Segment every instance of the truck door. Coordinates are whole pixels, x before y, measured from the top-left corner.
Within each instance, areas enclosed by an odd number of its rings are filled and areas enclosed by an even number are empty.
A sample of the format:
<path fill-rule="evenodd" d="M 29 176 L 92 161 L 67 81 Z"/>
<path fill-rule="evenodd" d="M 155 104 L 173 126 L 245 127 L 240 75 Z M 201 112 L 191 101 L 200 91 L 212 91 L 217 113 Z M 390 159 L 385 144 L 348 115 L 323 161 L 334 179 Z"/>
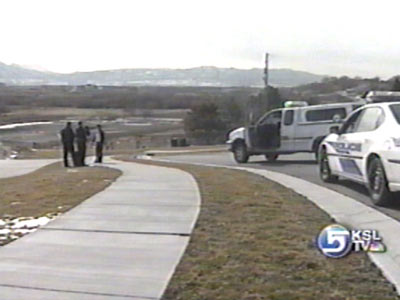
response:
<path fill-rule="evenodd" d="M 281 128 L 282 114 L 282 110 L 275 110 L 264 115 L 255 125 L 248 128 L 248 133 L 249 143 L 252 149 L 261 151 L 271 149 L 276 149 L 280 147 L 280 141 L 281 133 L 280 135 Z"/>
<path fill-rule="evenodd" d="M 295 121 L 295 110 L 291 109 L 289 110 L 285 110 L 283 113 L 283 120 L 281 128 L 281 143 L 280 150 L 283 151 L 293 151 L 294 149 L 295 125 L 294 127 Z"/>

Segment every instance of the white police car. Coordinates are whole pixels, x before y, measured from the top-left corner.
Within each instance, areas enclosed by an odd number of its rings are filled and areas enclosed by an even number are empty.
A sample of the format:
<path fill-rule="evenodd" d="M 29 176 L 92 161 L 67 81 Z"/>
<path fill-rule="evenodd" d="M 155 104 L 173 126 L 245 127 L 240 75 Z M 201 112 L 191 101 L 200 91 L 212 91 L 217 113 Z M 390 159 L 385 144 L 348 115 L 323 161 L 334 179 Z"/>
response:
<path fill-rule="evenodd" d="M 341 177 L 365 184 L 368 189 L 374 204 L 379 205 L 388 205 L 394 197 L 393 192 L 400 191 L 400 102 L 393 102 L 389 103 L 378 103 L 366 105 L 354 111 L 340 127 L 331 127 L 331 134 L 327 136 L 321 144 L 319 150 L 319 167 L 321 179 L 326 182 L 336 182 Z"/>

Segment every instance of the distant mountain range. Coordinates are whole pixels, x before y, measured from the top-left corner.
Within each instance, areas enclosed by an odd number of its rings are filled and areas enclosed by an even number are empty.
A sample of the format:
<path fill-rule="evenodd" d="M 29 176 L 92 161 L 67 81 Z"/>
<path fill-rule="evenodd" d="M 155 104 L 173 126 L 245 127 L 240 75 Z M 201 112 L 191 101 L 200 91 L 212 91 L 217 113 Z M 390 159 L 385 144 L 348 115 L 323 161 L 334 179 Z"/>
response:
<path fill-rule="evenodd" d="M 84 85 L 88 84 L 101 85 L 135 85 L 139 86 L 148 85 L 179 86 L 219 86 L 223 87 L 232 86 L 240 86 L 261 87 L 264 85 L 263 80 L 263 69 L 241 69 L 231 68 L 201 67 L 186 69 L 127 69 L 85 72 L 80 72 L 65 74 L 35 70 L 17 65 L 8 65 L 0 62 L 0 83 L 11 85 Z M 321 81 L 325 76 L 299 71 L 288 69 L 271 69 L 269 76 L 269 84 L 275 86 L 294 86 Z"/>

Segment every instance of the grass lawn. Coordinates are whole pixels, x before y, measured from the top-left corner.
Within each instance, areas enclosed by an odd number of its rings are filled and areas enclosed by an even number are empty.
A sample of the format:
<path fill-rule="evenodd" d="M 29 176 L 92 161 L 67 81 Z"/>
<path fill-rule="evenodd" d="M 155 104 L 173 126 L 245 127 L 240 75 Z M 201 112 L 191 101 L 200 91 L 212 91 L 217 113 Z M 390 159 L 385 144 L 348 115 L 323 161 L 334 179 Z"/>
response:
<path fill-rule="evenodd" d="M 200 187 L 202 196 L 202 209 L 196 226 L 185 254 L 172 279 L 163 298 L 165 300 L 201 300 L 215 299 L 244 300 L 268 299 L 275 300 L 343 300 L 368 299 L 373 300 L 398 299 L 392 287 L 365 254 L 352 254 L 342 259 L 328 259 L 319 252 L 314 245 L 316 236 L 322 228 L 332 222 L 329 216 L 305 198 L 286 188 L 257 175 L 235 170 L 185 165 L 145 162 L 153 164 L 172 166 L 191 173 L 196 179 Z"/>
<path fill-rule="evenodd" d="M 80 203 L 84 200 L 106 188 L 117 178 L 122 174 L 119 170 L 101 167 L 73 168 L 63 168 L 59 162 L 42 168 L 32 173 L 16 177 L 0 179 L 0 218 L 9 217 L 39 217 L 51 213 L 64 212 Z"/>

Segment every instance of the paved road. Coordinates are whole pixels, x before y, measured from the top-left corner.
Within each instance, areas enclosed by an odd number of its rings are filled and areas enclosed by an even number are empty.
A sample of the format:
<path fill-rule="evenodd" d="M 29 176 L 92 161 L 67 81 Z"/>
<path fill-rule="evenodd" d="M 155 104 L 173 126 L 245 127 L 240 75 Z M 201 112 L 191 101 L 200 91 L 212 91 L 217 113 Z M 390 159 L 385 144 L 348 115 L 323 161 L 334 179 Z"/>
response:
<path fill-rule="evenodd" d="M 318 174 L 318 167 L 313 154 L 307 154 L 299 153 L 301 154 L 283 155 L 279 157 L 278 161 L 271 163 L 272 162 L 267 162 L 263 156 L 252 156 L 248 164 L 243 164 L 242 166 L 261 169 L 266 169 L 298 177 L 317 184 L 331 189 L 357 200 L 369 206 L 372 206 L 382 212 L 400 221 L 400 200 L 398 205 L 393 206 L 389 208 L 378 208 L 372 205 L 365 187 L 347 180 L 342 180 L 337 184 L 328 184 L 321 181 Z M 233 159 L 231 153 L 227 152 L 222 152 L 220 153 L 196 154 L 169 156 L 163 157 L 163 159 L 167 159 L 185 162 L 190 162 L 205 163 L 230 166 L 239 166 Z"/>

